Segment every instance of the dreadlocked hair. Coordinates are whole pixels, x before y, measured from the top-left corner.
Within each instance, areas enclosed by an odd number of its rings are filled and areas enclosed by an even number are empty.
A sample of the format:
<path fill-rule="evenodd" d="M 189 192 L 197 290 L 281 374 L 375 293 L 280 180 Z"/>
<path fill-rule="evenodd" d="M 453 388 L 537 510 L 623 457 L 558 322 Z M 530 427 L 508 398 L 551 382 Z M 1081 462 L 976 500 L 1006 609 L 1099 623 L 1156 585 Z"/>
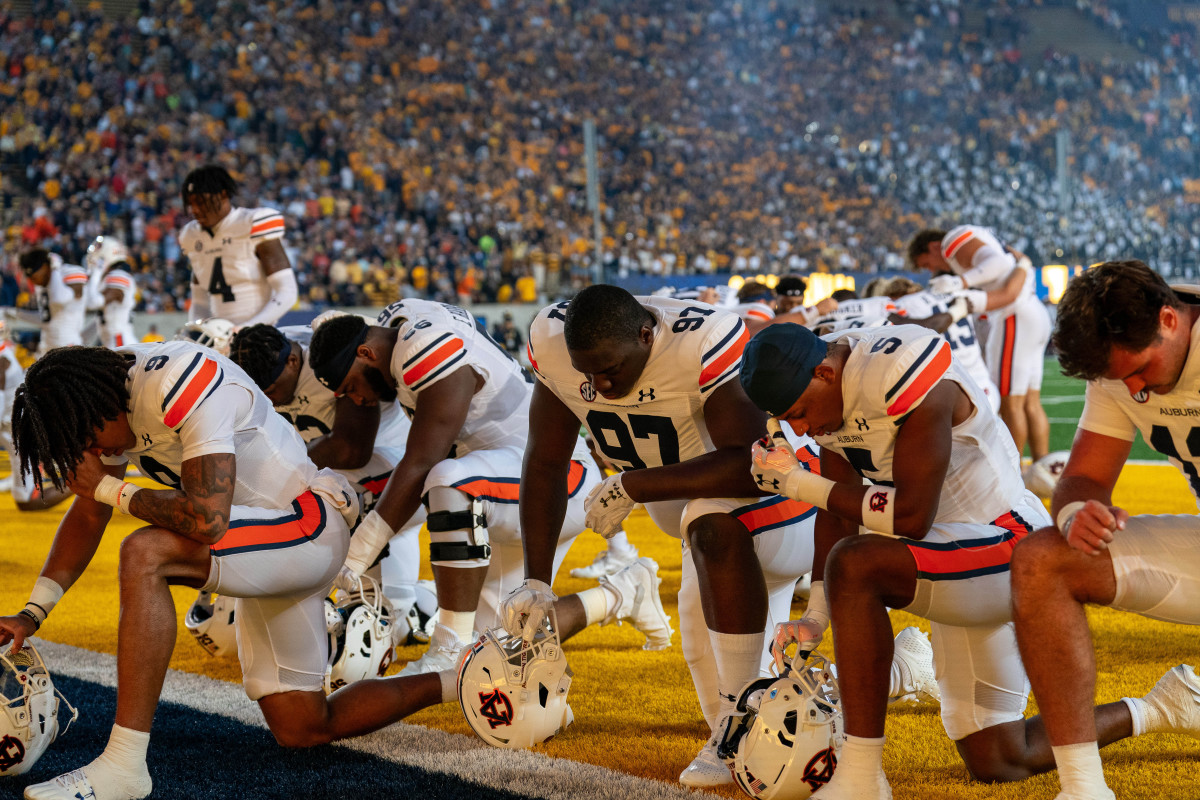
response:
<path fill-rule="evenodd" d="M 236 192 L 238 187 L 237 183 L 224 167 L 214 164 L 208 164 L 193 170 L 187 175 L 182 185 L 181 196 L 186 207 L 192 195 L 217 195 L 224 194 L 231 199 Z"/>
<path fill-rule="evenodd" d="M 287 347 L 290 353 L 291 343 L 276 327 L 265 324 L 257 324 L 240 330 L 234 334 L 230 343 L 229 358 L 246 372 L 259 388 L 265 391 L 269 386 L 282 350 Z"/>
<path fill-rule="evenodd" d="M 62 347 L 50 351 L 36 361 L 27 371 L 24 382 L 17 390 L 13 407 L 12 428 L 14 447 L 19 456 L 21 474 L 32 474 L 36 484 L 47 478 L 56 489 L 63 490 L 68 477 L 82 458 L 85 450 L 93 441 L 97 430 L 127 411 L 130 397 L 128 385 L 130 363 L 124 355 L 104 347 Z"/>
<path fill-rule="evenodd" d="M 599 284 L 584 288 L 570 303 L 565 313 L 564 336 L 567 349 L 575 351 L 589 351 L 608 341 L 629 341 L 637 338 L 643 325 L 654 325 L 654 317 L 625 289 L 613 285 Z"/>
<path fill-rule="evenodd" d="M 315 330 L 309 346 L 309 363 L 314 369 L 318 369 L 334 358 L 367 327 L 367 322 L 356 314 L 346 314 L 333 317 L 325 321 Z"/>

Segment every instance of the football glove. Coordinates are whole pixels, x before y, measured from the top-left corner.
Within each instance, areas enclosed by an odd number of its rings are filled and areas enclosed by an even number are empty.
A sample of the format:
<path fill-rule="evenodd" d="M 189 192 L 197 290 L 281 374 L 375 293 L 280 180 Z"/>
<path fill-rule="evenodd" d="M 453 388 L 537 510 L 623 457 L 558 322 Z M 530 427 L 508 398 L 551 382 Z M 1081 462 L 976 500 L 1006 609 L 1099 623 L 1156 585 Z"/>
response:
<path fill-rule="evenodd" d="M 798 645 L 794 662 L 801 662 L 808 657 L 809 653 L 819 645 L 829 624 L 829 615 L 822 581 L 812 581 L 811 592 L 808 608 L 802 618 L 777 624 L 770 646 L 770 651 L 775 663 L 777 672 L 782 674 L 786 658 L 786 649 L 793 644 Z"/>
<path fill-rule="evenodd" d="M 631 500 L 623 489 L 622 482 L 623 473 L 618 473 L 607 478 L 592 489 L 585 500 L 585 525 L 606 538 L 610 538 L 621 530 L 621 524 L 636 505 L 636 501 Z"/>
<path fill-rule="evenodd" d="M 944 274 L 935 276 L 929 281 L 928 288 L 931 292 L 943 294 L 948 294 L 958 292 L 965 288 L 965 284 L 960 276 L 953 274 Z"/>
<path fill-rule="evenodd" d="M 511 636 L 521 636 L 530 642 L 552 609 L 554 603 L 557 599 L 550 586 L 539 580 L 527 579 L 500 602 L 500 614 L 502 625 Z"/>

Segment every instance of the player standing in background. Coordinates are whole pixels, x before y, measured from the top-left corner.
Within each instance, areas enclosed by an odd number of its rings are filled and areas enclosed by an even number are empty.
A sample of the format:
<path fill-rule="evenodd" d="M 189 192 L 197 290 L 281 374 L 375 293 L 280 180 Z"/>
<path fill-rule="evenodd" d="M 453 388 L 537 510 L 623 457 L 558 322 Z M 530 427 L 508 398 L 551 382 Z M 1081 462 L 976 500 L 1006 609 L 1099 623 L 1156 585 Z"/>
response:
<path fill-rule="evenodd" d="M 89 299 L 88 308 L 101 308 L 100 340 L 103 347 L 115 348 L 136 342 L 131 316 L 136 300 L 136 286 L 131 270 L 128 250 L 120 240 L 112 236 L 100 236 L 89 246 L 85 259 L 85 265 L 89 274 L 89 290 L 95 295 Z"/>
<path fill-rule="evenodd" d="M 1039 531 L 1018 546 L 1013 558 L 1013 600 L 1018 639 L 1058 767 L 1062 789 L 1059 800 L 1111 800 L 1115 796 L 1105 783 L 1098 748 L 1114 739 L 1086 710 L 1095 699 L 1096 665 L 1085 609 L 1086 604 L 1106 606 L 1180 624 L 1200 625 L 1200 523 L 1195 515 L 1133 515 L 1113 504 L 1112 491 L 1128 457 L 1136 433 L 1183 472 L 1200 503 L 1196 417 L 1200 415 L 1200 298 L 1194 287 L 1170 288 L 1159 274 L 1140 261 L 1106 262 L 1073 278 L 1060 302 L 1054 340 L 1063 372 L 1088 381 L 1084 409 L 1069 459 L 1052 497 L 1056 527 Z M 1172 668 L 1144 698 L 1123 698 L 1122 733 L 1171 732 L 1200 737 L 1200 680 L 1188 664 Z"/>
<path fill-rule="evenodd" d="M 930 271 L 937 275 L 928 288 L 936 292 L 958 292 L 964 289 L 1003 290 L 1013 270 L 1020 270 L 1024 277 L 1018 297 L 1009 305 L 988 310 L 989 331 L 986 343 L 986 359 L 990 375 L 1000 394 L 1000 415 L 1010 432 L 1020 455 L 1028 442 L 1032 460 L 1036 462 L 1049 453 L 1049 422 L 1040 400 L 1045 354 L 1050 334 L 1049 315 L 1036 293 L 1032 265 L 1024 255 L 1007 249 L 987 228 L 964 224 L 951 230 L 929 229 L 920 231 L 909 244 L 908 258 L 916 268 Z"/>
<path fill-rule="evenodd" d="M 226 319 L 238 327 L 260 323 L 274 324 L 295 304 L 298 294 L 296 279 L 282 243 L 285 226 L 283 214 L 271 208 L 244 208 L 232 206 L 231 200 L 237 190 L 237 184 L 224 167 L 208 164 L 192 171 L 184 180 L 182 194 L 184 206 L 194 217 L 179 234 L 180 250 L 188 258 L 192 271 L 192 299 L 188 317 L 191 321 L 213 317 Z"/>
<path fill-rule="evenodd" d="M 368 493 L 371 506 L 381 494 L 393 470 L 402 457 L 411 424 L 396 402 L 361 407 L 345 396 L 338 397 L 316 379 L 307 356 L 313 330 L 307 326 L 293 326 L 280 329 L 263 324 L 243 328 L 231 338 L 229 358 L 242 367 L 273 404 L 275 410 L 290 422 L 306 443 L 308 455 L 317 466 L 338 470 L 362 497 Z M 389 555 L 381 561 L 381 586 L 397 617 L 403 619 L 416 601 L 416 586 L 419 575 L 420 558 L 419 532 L 426 515 L 422 506 L 388 542 Z"/>
<path fill-rule="evenodd" d="M 753 402 L 799 432 L 810 433 L 821 446 L 821 474 L 808 471 L 786 447 L 754 448 L 754 472 L 759 483 L 818 506 L 812 597 L 828 599 L 827 610 L 813 602 L 803 618 L 786 624 L 784 642 L 796 642 L 804 652 L 819 643 L 831 616 L 847 739 L 831 781 L 812 796 L 821 800 L 880 800 L 893 797 L 882 766 L 891 630 L 887 609 L 900 609 L 931 620 L 943 725 L 974 778 L 987 782 L 1015 781 L 1055 766 L 1042 721 L 1023 718 L 1029 692 L 1012 625 L 1008 568 L 1013 546 L 1049 519 L 1041 502 L 1023 487 L 1014 444 L 978 388 L 953 357 L 948 342 L 927 329 L 905 325 L 847 331 L 822 338 L 799 326 L 770 326 L 748 343 L 741 380 Z M 1095 710 L 1107 742 L 1129 735 L 1126 705 L 1115 702 Z"/>
<path fill-rule="evenodd" d="M 323 688 L 328 652 L 324 595 L 340 566 L 350 539 L 348 521 L 356 517 L 359 505 L 345 479 L 329 470 L 318 470 L 307 457 L 303 442 L 238 366 L 193 342 L 170 342 L 121 348 L 58 348 L 31 366 L 14 405 L 13 426 L 21 467 L 77 494 L 61 523 L 27 605 L 15 615 L 0 617 L 0 645 L 12 641 L 17 648 L 37 630 L 90 563 L 115 507 L 147 523 L 121 542 L 116 719 L 104 753 L 85 766 L 25 789 L 27 800 L 139 800 L 152 792 L 146 757 L 152 722 L 176 640 L 177 616 L 169 586 L 184 585 L 234 597 L 245 693 L 257 702 L 272 733 L 283 746 L 308 747 L 376 730 L 419 709 L 457 697 L 455 673 L 359 681 L 326 697 Z M 147 489 L 122 481 L 129 460 L 168 488 Z"/>
<path fill-rule="evenodd" d="M 21 255 L 20 264 L 23 272 L 33 285 L 40 316 L 41 334 L 38 350 L 39 356 L 56 347 L 81 345 L 86 312 L 85 290 L 88 283 L 88 272 L 82 267 L 64 263 L 61 257 L 42 248 L 35 248 Z"/>

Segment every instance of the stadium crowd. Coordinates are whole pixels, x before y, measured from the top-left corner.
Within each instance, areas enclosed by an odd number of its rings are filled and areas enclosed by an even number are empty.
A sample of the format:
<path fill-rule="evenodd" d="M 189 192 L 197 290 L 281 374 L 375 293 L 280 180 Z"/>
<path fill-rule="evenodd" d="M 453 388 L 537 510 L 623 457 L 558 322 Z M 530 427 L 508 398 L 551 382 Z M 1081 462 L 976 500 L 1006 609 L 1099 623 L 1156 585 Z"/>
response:
<path fill-rule="evenodd" d="M 930 4 L 897 21 L 837 9 L 815 15 L 807 5 L 668 4 L 653 16 L 610 1 L 582 5 L 516 0 L 500 3 L 249 3 L 250 23 L 213 1 L 142 0 L 138 18 L 107 20 L 97 4 L 37 0 L 32 19 L 0 18 L 0 53 L 8 111 L 0 125 L 0 160 L 23 176 L 33 196 L 20 195 L 7 175 L 3 190 L 13 206 L 5 250 L 45 244 L 72 259 L 100 232 L 123 234 L 135 251 L 145 310 L 175 309 L 185 301 L 188 275 L 175 235 L 185 221 L 178 184 L 190 168 L 214 159 L 230 168 L 243 184 L 237 203 L 283 209 L 302 299 L 315 305 L 382 304 L 404 295 L 450 301 L 527 301 L 566 294 L 589 281 L 592 253 L 581 128 L 587 115 L 598 121 L 608 274 L 892 269 L 902 266 L 903 239 L 922 225 L 983 221 L 1038 263 L 1138 255 L 1168 274 L 1194 272 L 1200 222 L 1184 191 L 1200 136 L 1186 99 L 1199 71 L 1190 36 L 1181 29 L 1137 40 L 1145 55 L 1135 63 L 1088 63 L 1051 53 L 1032 67 L 1021 53 L 1020 2 L 991 4 L 984 33 L 965 29 L 956 3 Z M 1071 131 L 1076 178 L 1064 213 L 1054 182 L 1056 131 Z M 1125 30 L 1122 17 L 1093 2 L 1086 10 L 1110 30 Z"/>

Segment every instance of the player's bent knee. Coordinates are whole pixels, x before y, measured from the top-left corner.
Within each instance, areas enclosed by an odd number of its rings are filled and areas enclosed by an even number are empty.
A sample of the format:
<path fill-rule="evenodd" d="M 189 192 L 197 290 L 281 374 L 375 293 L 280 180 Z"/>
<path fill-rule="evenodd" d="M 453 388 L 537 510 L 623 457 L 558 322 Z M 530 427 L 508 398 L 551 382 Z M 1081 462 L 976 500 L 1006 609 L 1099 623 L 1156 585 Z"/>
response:
<path fill-rule="evenodd" d="M 491 549 L 486 518 L 484 514 L 482 501 L 456 489 L 445 487 L 435 487 L 429 490 L 429 511 L 426 522 L 430 535 L 430 564 L 444 567 L 463 568 L 485 567 L 490 563 Z"/>
<path fill-rule="evenodd" d="M 707 558 L 721 558 L 722 555 L 751 541 L 749 531 L 737 520 L 728 514 L 706 514 L 692 521 L 686 530 L 691 547 Z"/>
<path fill-rule="evenodd" d="M 955 742 L 956 747 L 972 779 L 984 783 L 1006 783 L 1025 779 L 1044 770 L 1032 768 L 1028 760 L 1025 720 L 1014 720 L 1009 722 L 992 725 Z"/>
<path fill-rule="evenodd" d="M 327 701 L 323 692 L 287 692 L 263 696 L 257 700 L 269 729 L 279 745 L 288 748 L 306 748 L 328 744 L 334 740 Z"/>
<path fill-rule="evenodd" d="M 878 536 L 851 536 L 841 540 L 831 550 L 826 566 L 826 586 L 828 591 L 836 591 L 838 586 L 853 587 L 857 591 L 867 587 L 875 587 L 882 590 L 896 578 L 902 565 L 895 557 L 895 547 L 903 547 L 896 540 Z"/>

